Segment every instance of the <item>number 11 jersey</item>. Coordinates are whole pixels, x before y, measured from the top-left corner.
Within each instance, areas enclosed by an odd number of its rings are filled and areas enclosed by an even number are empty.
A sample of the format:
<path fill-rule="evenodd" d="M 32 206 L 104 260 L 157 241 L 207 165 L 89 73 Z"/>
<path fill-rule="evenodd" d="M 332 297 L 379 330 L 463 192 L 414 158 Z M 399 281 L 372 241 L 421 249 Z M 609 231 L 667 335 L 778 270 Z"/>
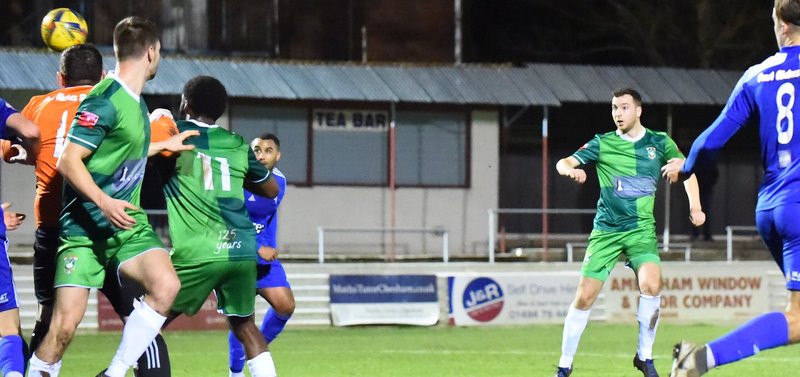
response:
<path fill-rule="evenodd" d="M 176 265 L 225 260 L 256 260 L 257 248 L 255 229 L 246 211 L 242 187 L 245 180 L 258 184 L 270 178 L 270 171 L 260 164 L 243 138 L 220 127 L 192 120 L 177 122 L 178 132 L 197 130 L 201 135 L 188 138 L 184 143 L 195 145 L 195 150 L 181 152 L 175 163 L 175 170 L 164 186 L 167 203 L 170 234 L 174 251 L 171 262 Z"/>

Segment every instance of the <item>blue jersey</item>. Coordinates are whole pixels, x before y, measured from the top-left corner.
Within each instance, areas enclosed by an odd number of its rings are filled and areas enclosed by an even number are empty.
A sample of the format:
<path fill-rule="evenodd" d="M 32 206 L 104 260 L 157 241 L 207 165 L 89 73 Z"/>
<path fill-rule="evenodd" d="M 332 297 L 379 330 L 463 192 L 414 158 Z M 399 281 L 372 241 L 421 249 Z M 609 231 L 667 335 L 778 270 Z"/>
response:
<path fill-rule="evenodd" d="M 285 192 L 286 184 L 286 178 L 278 168 L 274 168 L 272 171 L 273 176 L 280 188 L 280 192 L 276 198 L 271 199 L 254 194 L 244 190 L 245 198 L 245 204 L 250 218 L 253 223 L 256 230 L 258 243 L 259 247 L 266 246 L 277 248 L 277 211 Z"/>
<path fill-rule="evenodd" d="M 800 98 L 797 98 L 800 87 L 800 46 L 782 48 L 779 52 L 747 70 L 736 85 L 723 111 L 710 127 L 705 130 L 693 144 L 683 167 L 685 173 L 697 172 L 713 164 L 716 154 L 731 137 L 751 119 L 758 119 L 761 125 L 759 130 L 763 168 L 765 175 L 759 191 L 756 211 L 773 209 L 785 203 L 800 202 L 800 129 L 798 129 L 798 138 L 794 138 L 795 119 L 800 120 Z"/>
<path fill-rule="evenodd" d="M 5 99 L 0 98 L 0 139 L 6 139 L 6 124 L 9 117 L 18 112 L 11 105 L 4 100 Z M 4 240 L 6 237 L 6 227 L 4 221 L 0 221 L 0 236 Z M 4 215 L 2 210 L 0 207 L 0 218 Z"/>

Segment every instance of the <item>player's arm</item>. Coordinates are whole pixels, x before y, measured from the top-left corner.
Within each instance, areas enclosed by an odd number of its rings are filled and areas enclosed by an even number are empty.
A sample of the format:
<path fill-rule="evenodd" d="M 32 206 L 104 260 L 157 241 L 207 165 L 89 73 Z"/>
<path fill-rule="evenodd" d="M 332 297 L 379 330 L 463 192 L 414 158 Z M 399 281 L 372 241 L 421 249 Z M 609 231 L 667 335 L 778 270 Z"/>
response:
<path fill-rule="evenodd" d="M 261 258 L 268 261 L 272 261 L 278 258 L 278 251 L 276 247 L 277 233 L 277 226 L 278 218 L 277 211 L 271 216 L 267 222 L 266 227 L 262 230 L 263 236 L 258 238 L 266 243 L 259 248 L 258 253 Z"/>
<path fill-rule="evenodd" d="M 97 186 L 83 161 L 94 152 L 83 146 L 68 140 L 65 145 L 60 158 L 57 163 L 57 170 L 64 177 L 65 181 L 84 197 L 97 205 L 112 225 L 125 230 L 131 229 L 136 222 L 134 218 L 126 213 L 126 209 L 137 210 L 136 206 L 126 201 L 112 198 Z"/>
<path fill-rule="evenodd" d="M 165 140 L 152 142 L 150 143 L 148 151 L 148 158 L 164 151 L 171 152 L 180 152 L 194 149 L 194 145 L 188 144 L 190 145 L 183 144 L 184 140 L 190 137 L 199 135 L 199 131 L 193 130 L 189 130 L 176 134 Z"/>
<path fill-rule="evenodd" d="M 707 217 L 703 211 L 700 199 L 700 192 L 698 182 L 695 174 L 693 174 L 687 179 L 683 183 L 689 203 L 690 215 L 690 221 L 695 226 L 700 226 L 704 224 Z"/>
<path fill-rule="evenodd" d="M 581 184 L 586 181 L 586 174 L 584 170 L 576 167 L 581 165 L 579 161 L 573 156 L 568 156 L 570 157 L 563 158 L 558 161 L 556 165 L 556 169 L 560 175 L 567 177 Z"/>
<path fill-rule="evenodd" d="M 19 113 L 14 113 L 7 118 L 6 125 L 20 141 L 21 144 L 13 143 L 9 146 L 17 152 L 15 153 L 9 150 L 9 154 L 13 157 L 9 157 L 9 162 L 21 162 L 30 165 L 35 164 L 35 157 L 38 153 L 40 146 L 40 133 L 38 127 L 31 121 L 23 115 Z"/>
<path fill-rule="evenodd" d="M 278 196 L 280 192 L 280 188 L 276 180 L 272 176 L 270 173 L 266 178 L 258 182 L 245 181 L 244 188 L 253 193 L 258 195 L 273 199 Z"/>

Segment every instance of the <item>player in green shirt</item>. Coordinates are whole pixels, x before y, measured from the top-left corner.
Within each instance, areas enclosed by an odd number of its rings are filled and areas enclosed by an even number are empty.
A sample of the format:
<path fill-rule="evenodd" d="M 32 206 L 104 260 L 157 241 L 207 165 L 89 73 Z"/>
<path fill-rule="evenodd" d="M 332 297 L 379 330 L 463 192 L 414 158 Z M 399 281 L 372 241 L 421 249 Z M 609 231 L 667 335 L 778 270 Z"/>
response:
<path fill-rule="evenodd" d="M 257 270 L 257 252 L 256 232 L 245 208 L 243 187 L 258 194 L 272 198 L 278 196 L 279 188 L 269 169 L 259 163 L 249 145 L 242 137 L 216 125 L 216 121 L 226 110 L 227 94 L 223 85 L 213 77 L 197 76 L 185 84 L 181 106 L 182 120 L 188 114 L 188 120 L 176 122 L 178 131 L 196 131 L 200 134 L 186 142 L 196 147 L 191 151 L 184 152 L 174 161 L 174 168 L 164 186 L 173 251 L 172 260 L 181 283 L 181 288 L 172 307 L 171 318 L 181 314 L 192 315 L 199 310 L 210 293 L 214 292 L 218 301 L 218 310 L 227 316 L 232 331 L 244 345 L 251 373 L 255 377 L 276 376 L 275 367 L 265 339 L 254 323 L 254 295 Z"/>
<path fill-rule="evenodd" d="M 30 376 L 58 375 L 63 355 L 85 313 L 90 288 L 101 288 L 106 273 L 119 274 L 142 285 L 147 294 L 131 314 L 125 324 L 120 345 L 108 369 L 100 374 L 112 377 L 123 377 L 157 335 L 180 287 L 180 283 L 162 243 L 149 224 L 145 214 L 138 206 L 146 157 L 167 149 L 177 152 L 193 148 L 182 144 L 184 139 L 197 133 L 183 133 L 163 142 L 151 144 L 147 108 L 140 95 L 144 84 L 155 76 L 160 59 L 160 43 L 155 25 L 150 21 L 137 17 L 129 17 L 119 22 L 114 31 L 114 48 L 117 61 L 115 72 L 97 84 L 81 104 L 76 114 L 57 168 L 68 184 L 64 189 L 61 219 L 61 244 L 57 253 L 55 282 L 56 298 L 50 329 L 30 361 Z"/>
<path fill-rule="evenodd" d="M 559 160 L 556 167 L 559 173 L 583 184 L 586 179 L 585 171 L 576 167 L 595 162 L 601 191 L 593 228 L 582 267 L 580 280 L 575 299 L 569 309 L 565 322 L 562 341 L 562 354 L 555 377 L 568 377 L 572 371 L 572 362 L 582 333 L 588 321 L 590 310 L 608 276 L 622 254 L 626 255 L 627 263 L 636 273 L 641 294 L 637 316 L 639 324 L 639 347 L 632 364 L 647 377 L 658 377 L 652 358 L 652 348 L 658 323 L 661 285 L 661 274 L 653 210 L 656 190 L 661 174 L 660 168 L 673 158 L 684 158 L 672 139 L 666 133 L 649 130 L 642 126 L 640 119 L 642 111 L 640 94 L 631 88 L 613 92 L 612 115 L 617 130 L 597 135 L 571 156 Z M 683 183 L 689 200 L 691 221 L 696 227 L 706 220 L 701 208 L 696 178 L 692 176 Z"/>

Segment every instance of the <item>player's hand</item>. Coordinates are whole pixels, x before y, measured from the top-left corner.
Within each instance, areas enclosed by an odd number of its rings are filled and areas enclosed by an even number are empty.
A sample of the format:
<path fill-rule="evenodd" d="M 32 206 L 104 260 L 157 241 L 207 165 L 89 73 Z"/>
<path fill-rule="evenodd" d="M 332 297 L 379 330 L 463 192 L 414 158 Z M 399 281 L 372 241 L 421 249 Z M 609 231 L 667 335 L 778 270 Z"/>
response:
<path fill-rule="evenodd" d="M 164 151 L 165 150 L 172 152 L 178 152 L 190 150 L 194 150 L 194 145 L 188 145 L 182 144 L 186 139 L 190 137 L 199 135 L 199 131 L 194 130 L 190 131 L 184 131 L 178 134 L 171 137 L 163 142 Z"/>
<path fill-rule="evenodd" d="M 28 158 L 27 152 L 23 146 L 19 144 L 12 144 L 10 148 L 16 151 L 12 157 L 8 159 L 9 163 L 16 163 L 25 162 Z"/>
<path fill-rule="evenodd" d="M 126 212 L 127 209 L 134 210 L 138 210 L 138 207 L 126 201 L 107 197 L 97 205 L 112 225 L 123 230 L 130 230 L 136 224 L 136 220 Z"/>
<path fill-rule="evenodd" d="M 669 160 L 661 169 L 662 175 L 668 182 L 673 183 L 679 182 L 678 180 L 686 178 L 684 173 L 682 171 L 684 165 L 685 159 L 679 158 L 674 158 Z"/>
<path fill-rule="evenodd" d="M 583 184 L 586 180 L 586 172 L 582 169 L 572 169 L 572 170 L 568 172 L 566 176 L 580 184 Z"/>
<path fill-rule="evenodd" d="M 25 214 L 18 213 L 6 210 L 12 205 L 5 201 L 1 206 L 4 214 L 4 222 L 7 230 L 11 231 L 16 229 L 22 224 L 24 219 L 27 218 Z"/>
<path fill-rule="evenodd" d="M 258 255 L 263 259 L 267 261 L 274 261 L 278 256 L 278 252 L 275 248 L 267 246 L 261 246 L 258 251 Z"/>
<path fill-rule="evenodd" d="M 693 209 L 691 210 L 690 211 L 690 222 L 696 227 L 702 226 L 705 222 L 706 221 L 706 217 L 705 213 L 701 210 L 697 209 Z"/>

